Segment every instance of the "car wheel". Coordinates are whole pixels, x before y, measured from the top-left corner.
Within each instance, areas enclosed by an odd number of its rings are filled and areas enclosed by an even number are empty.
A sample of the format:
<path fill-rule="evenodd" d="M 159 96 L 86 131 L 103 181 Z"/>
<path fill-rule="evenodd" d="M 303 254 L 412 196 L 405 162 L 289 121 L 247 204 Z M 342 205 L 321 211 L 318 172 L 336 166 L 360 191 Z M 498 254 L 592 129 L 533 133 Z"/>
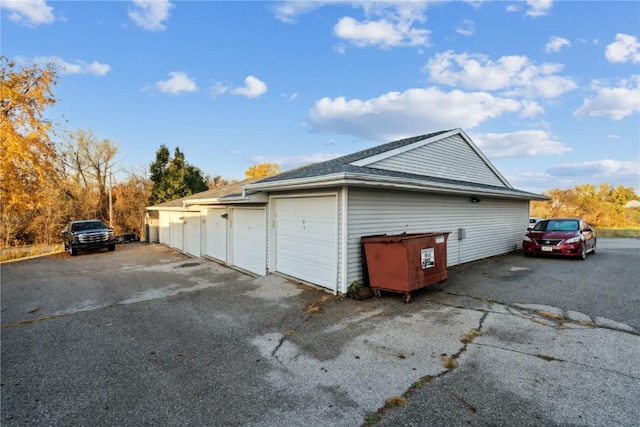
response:
<path fill-rule="evenodd" d="M 111 251 L 109 252 L 115 251 L 115 244 L 112 244 L 108 246 L 108 251 Z"/>
<path fill-rule="evenodd" d="M 70 247 L 70 250 L 69 251 L 71 256 L 76 256 L 78 253 L 78 249 L 76 248 Z"/>
<path fill-rule="evenodd" d="M 594 254 L 596 253 L 596 243 L 597 243 L 594 239 L 593 247 L 591 253 Z"/>
<path fill-rule="evenodd" d="M 586 260 L 587 254 L 586 243 L 583 243 L 581 247 L 581 252 L 580 257 L 582 260 Z"/>

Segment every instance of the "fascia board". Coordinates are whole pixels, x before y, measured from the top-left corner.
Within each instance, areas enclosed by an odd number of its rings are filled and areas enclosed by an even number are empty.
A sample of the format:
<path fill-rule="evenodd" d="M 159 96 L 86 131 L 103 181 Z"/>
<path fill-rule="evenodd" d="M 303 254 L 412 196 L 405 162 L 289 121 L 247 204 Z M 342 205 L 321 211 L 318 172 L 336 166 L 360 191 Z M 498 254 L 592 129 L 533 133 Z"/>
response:
<path fill-rule="evenodd" d="M 153 211 L 173 211 L 182 212 L 184 211 L 184 207 L 182 206 L 178 206 L 176 207 L 146 207 L 146 210 Z"/>
<path fill-rule="evenodd" d="M 186 200 L 183 202 L 185 206 L 198 204 L 202 205 L 211 204 L 215 204 L 219 203 L 219 198 L 210 198 L 208 199 L 192 199 Z"/>
<path fill-rule="evenodd" d="M 363 159 L 350 163 L 352 166 L 367 166 L 371 164 L 388 158 L 420 147 L 425 145 L 451 136 L 463 131 L 459 128 L 445 133 L 433 136 L 433 137 L 424 139 L 405 146 L 394 149 Z"/>
<path fill-rule="evenodd" d="M 355 186 L 381 188 L 389 188 L 442 193 L 487 196 L 524 200 L 549 200 L 546 196 L 537 195 L 532 193 L 526 194 L 514 194 L 510 192 L 514 188 L 505 188 L 506 191 L 496 190 L 463 185 L 427 182 L 420 180 L 409 180 L 405 178 L 381 177 L 364 174 L 341 173 L 337 174 L 310 178 L 276 182 L 272 183 L 258 184 L 263 191 L 280 191 L 322 188 L 340 186 Z M 252 189 L 259 189 L 253 186 Z"/>
<path fill-rule="evenodd" d="M 524 200 L 549 200 L 548 197 L 531 193 L 525 194 L 513 194 L 507 190 L 513 190 L 510 188 L 505 191 L 462 185 L 429 182 L 383 177 L 380 178 L 368 176 L 360 176 L 354 175 L 345 181 L 346 185 L 370 187 L 381 187 L 408 190 L 414 190 L 426 192 L 483 196 Z"/>
<path fill-rule="evenodd" d="M 346 174 L 342 172 L 337 174 L 322 175 L 306 178 L 301 178 L 289 180 L 276 181 L 263 183 L 250 184 L 244 187 L 245 190 L 266 191 L 271 191 L 288 189 L 309 188 L 332 186 L 344 182 Z"/>

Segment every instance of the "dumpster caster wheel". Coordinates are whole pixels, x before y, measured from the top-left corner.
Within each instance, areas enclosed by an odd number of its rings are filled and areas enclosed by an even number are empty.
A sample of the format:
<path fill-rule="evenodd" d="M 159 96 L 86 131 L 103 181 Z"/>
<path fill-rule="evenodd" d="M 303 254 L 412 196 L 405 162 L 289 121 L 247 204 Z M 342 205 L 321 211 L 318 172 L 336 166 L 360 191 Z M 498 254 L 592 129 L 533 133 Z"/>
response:
<path fill-rule="evenodd" d="M 445 287 L 445 283 L 443 282 L 439 282 L 438 286 L 438 290 L 440 291 L 444 291 Z"/>
<path fill-rule="evenodd" d="M 410 303 L 411 300 L 411 296 L 412 295 L 408 294 L 403 297 L 404 304 L 405 303 L 407 304 Z"/>
<path fill-rule="evenodd" d="M 381 296 L 381 291 L 378 289 L 374 289 L 373 291 L 374 295 L 376 298 L 380 298 Z"/>

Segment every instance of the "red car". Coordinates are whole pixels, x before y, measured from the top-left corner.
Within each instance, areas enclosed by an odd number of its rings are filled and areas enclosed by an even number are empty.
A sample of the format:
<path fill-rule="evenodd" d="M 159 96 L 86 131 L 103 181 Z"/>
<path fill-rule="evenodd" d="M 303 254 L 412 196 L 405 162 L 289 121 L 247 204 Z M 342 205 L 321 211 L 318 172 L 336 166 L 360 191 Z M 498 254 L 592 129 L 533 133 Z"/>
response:
<path fill-rule="evenodd" d="M 523 240 L 523 251 L 526 256 L 539 255 L 555 255 L 575 257 L 579 257 L 584 260 L 589 252 L 595 253 L 596 249 L 596 235 L 594 230 L 583 220 L 579 218 L 554 218 L 540 221 L 532 229 L 528 230 Z"/>

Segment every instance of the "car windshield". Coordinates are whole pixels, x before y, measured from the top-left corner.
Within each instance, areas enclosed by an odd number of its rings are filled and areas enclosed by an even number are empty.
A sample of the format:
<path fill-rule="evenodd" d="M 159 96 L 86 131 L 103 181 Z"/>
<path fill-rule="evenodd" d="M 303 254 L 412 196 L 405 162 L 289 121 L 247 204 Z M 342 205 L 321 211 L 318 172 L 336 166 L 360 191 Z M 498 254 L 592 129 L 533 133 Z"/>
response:
<path fill-rule="evenodd" d="M 542 221 L 536 224 L 533 231 L 575 231 L 579 230 L 579 221 L 575 220 L 549 220 L 545 221 Z"/>
<path fill-rule="evenodd" d="M 75 232 L 80 231 L 95 230 L 100 229 L 104 229 L 106 228 L 105 224 L 101 221 L 87 221 L 89 222 L 84 222 L 76 223 L 71 225 L 71 231 Z"/>

